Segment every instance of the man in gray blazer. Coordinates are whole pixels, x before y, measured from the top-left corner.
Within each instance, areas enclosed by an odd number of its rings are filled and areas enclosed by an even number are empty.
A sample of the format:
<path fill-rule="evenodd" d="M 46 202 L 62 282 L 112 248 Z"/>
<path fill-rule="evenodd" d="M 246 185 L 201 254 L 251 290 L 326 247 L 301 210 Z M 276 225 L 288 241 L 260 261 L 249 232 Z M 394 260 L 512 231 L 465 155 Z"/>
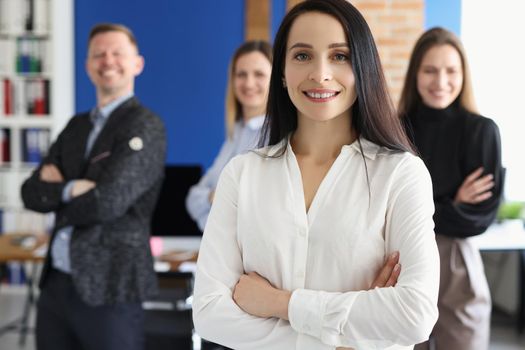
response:
<path fill-rule="evenodd" d="M 96 89 L 97 105 L 91 111 L 74 116 L 51 147 L 48 155 L 22 186 L 22 197 L 26 207 L 42 213 L 56 212 L 56 220 L 40 283 L 41 292 L 38 304 L 36 337 L 38 350 L 93 349 L 142 349 L 144 344 L 142 301 L 156 292 L 157 286 L 149 244 L 150 222 L 164 173 L 166 139 L 164 126 L 160 118 L 140 104 L 133 94 L 134 80 L 142 71 L 145 61 L 139 54 L 136 40 L 131 31 L 124 26 L 115 24 L 98 24 L 90 33 L 86 70 Z"/>

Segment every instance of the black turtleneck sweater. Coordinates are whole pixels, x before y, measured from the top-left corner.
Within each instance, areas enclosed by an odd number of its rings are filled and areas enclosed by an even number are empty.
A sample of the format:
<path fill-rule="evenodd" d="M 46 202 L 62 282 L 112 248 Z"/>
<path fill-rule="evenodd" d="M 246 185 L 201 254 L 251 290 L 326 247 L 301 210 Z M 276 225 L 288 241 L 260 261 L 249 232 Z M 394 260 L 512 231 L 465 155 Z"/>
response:
<path fill-rule="evenodd" d="M 495 218 L 500 201 L 503 188 L 504 171 L 501 165 L 501 147 L 499 131 L 497 125 L 490 119 L 469 113 L 454 104 L 445 109 L 437 110 L 422 105 L 413 113 L 407 116 L 405 125 L 409 136 L 416 146 L 430 173 L 433 184 L 435 211 L 434 217 L 435 233 L 458 238 L 464 238 L 483 233 Z M 456 205 L 453 201 L 456 193 L 466 177 L 480 166 L 484 168 L 483 175 L 493 174 L 495 185 L 492 191 L 493 195 L 489 199 L 474 205 L 461 203 Z"/>

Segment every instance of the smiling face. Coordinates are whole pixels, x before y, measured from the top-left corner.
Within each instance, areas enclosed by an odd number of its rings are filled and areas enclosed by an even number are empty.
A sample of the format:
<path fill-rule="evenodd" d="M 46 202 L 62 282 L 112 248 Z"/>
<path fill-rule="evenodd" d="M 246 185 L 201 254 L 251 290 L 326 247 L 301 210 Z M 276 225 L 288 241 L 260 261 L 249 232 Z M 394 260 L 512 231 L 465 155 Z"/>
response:
<path fill-rule="evenodd" d="M 297 109 L 299 121 L 304 118 L 316 121 L 328 121 L 339 117 L 350 118 L 350 109 L 356 99 L 355 79 L 350 61 L 350 52 L 345 33 L 342 26 L 337 19 L 329 15 L 316 12 L 309 12 L 299 16 L 292 24 L 288 38 L 286 52 L 284 74 L 289 97 Z"/>
<path fill-rule="evenodd" d="M 233 76 L 233 83 L 235 96 L 241 105 L 243 110 L 243 115 L 246 117 L 263 114 L 266 107 L 271 71 L 271 64 L 267 58 L 260 51 L 254 51 L 240 56 L 236 61 Z"/>
<path fill-rule="evenodd" d="M 459 53 L 454 47 L 448 44 L 431 47 L 423 56 L 417 75 L 417 89 L 425 105 L 437 109 L 444 109 L 454 102 L 461 92 L 463 84 L 463 76 L 462 61 Z"/>
<path fill-rule="evenodd" d="M 91 39 L 88 50 L 88 56 L 86 62 L 86 69 L 89 76 L 96 88 L 98 98 L 104 100 L 111 100 L 122 96 L 133 91 L 134 82 L 134 78 L 141 73 L 144 65 L 143 58 L 138 54 L 136 46 L 133 44 L 125 33 L 117 31 L 110 31 L 97 34 Z"/>

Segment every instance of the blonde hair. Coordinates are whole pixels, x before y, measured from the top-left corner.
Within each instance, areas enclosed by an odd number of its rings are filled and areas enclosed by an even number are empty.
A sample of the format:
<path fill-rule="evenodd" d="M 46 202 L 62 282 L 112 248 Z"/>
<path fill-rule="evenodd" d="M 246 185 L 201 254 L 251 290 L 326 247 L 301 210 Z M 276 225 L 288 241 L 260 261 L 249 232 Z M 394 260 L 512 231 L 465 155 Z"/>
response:
<path fill-rule="evenodd" d="M 421 103 L 421 97 L 417 90 L 417 75 L 421 65 L 424 55 L 432 48 L 436 46 L 447 45 L 454 47 L 460 56 L 462 62 L 463 80 L 463 85 L 457 100 L 462 108 L 474 114 L 478 113 L 474 97 L 470 71 L 464 48 L 457 36 L 451 32 L 441 27 L 435 27 L 425 32 L 418 40 L 415 45 L 411 55 L 399 104 L 398 113 L 402 117 L 413 112 L 419 103 Z"/>
<path fill-rule="evenodd" d="M 261 40 L 251 40 L 253 41 L 248 41 L 241 45 L 235 52 L 230 62 L 228 70 L 228 77 L 225 102 L 225 119 L 227 138 L 231 138 L 233 136 L 233 132 L 236 122 L 242 119 L 242 107 L 241 105 L 235 96 L 233 80 L 235 75 L 235 66 L 239 58 L 244 55 L 253 52 L 260 52 L 266 57 L 271 64 L 273 60 L 272 57 L 272 47 L 268 42 Z"/>

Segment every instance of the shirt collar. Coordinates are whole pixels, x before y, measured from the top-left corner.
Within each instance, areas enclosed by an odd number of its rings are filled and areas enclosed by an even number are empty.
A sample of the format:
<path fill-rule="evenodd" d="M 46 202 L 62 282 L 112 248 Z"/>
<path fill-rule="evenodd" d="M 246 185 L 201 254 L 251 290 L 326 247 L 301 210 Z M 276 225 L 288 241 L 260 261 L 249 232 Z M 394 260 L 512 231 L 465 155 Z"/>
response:
<path fill-rule="evenodd" d="M 378 145 L 368 140 L 361 136 L 352 143 L 353 144 L 347 145 L 343 145 L 341 149 L 341 154 L 347 154 L 350 152 L 355 152 L 362 153 L 366 157 L 372 160 L 374 160 L 379 152 L 381 147 Z M 278 150 L 278 147 L 282 147 L 282 142 L 286 142 L 288 150 L 293 153 L 290 142 L 290 136 L 276 145 Z"/>
<path fill-rule="evenodd" d="M 122 96 L 112 101 L 106 105 L 102 107 L 93 109 L 91 115 L 93 116 L 98 113 L 105 119 L 107 119 L 110 114 L 122 104 L 127 100 L 135 95 L 132 91 L 130 93 Z"/>
<path fill-rule="evenodd" d="M 343 145 L 341 151 L 342 154 L 348 154 L 351 152 L 356 152 L 361 153 L 367 158 L 374 160 L 382 147 L 374 143 L 361 136 L 352 143 L 353 144 L 347 145 Z M 270 156 L 276 156 L 284 146 L 289 154 L 294 154 L 290 142 L 290 135 L 282 140 L 276 144 L 268 147 L 265 153 Z M 362 146 L 360 148 L 359 142 Z"/>
<path fill-rule="evenodd" d="M 265 115 L 258 115 L 260 116 L 256 116 L 249 119 L 245 124 L 249 129 L 254 130 L 260 130 L 263 125 L 265 117 Z"/>
<path fill-rule="evenodd" d="M 342 152 L 346 152 L 352 150 L 361 153 L 366 157 L 373 160 L 375 159 L 381 147 L 378 145 L 368 140 L 361 136 L 352 143 L 353 144 L 343 146 Z"/>

